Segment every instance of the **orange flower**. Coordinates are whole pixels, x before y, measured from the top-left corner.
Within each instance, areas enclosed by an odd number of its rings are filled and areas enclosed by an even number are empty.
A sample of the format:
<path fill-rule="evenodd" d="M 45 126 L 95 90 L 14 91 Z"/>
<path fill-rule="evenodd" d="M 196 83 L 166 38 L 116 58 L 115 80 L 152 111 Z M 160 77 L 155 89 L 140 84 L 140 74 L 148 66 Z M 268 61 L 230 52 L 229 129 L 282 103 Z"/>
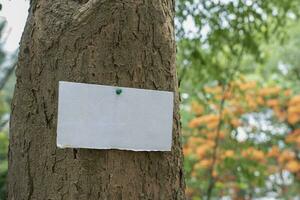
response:
<path fill-rule="evenodd" d="M 218 127 L 219 123 L 219 121 L 212 121 L 214 122 L 210 122 L 206 124 L 207 128 L 212 129 L 214 129 Z"/>
<path fill-rule="evenodd" d="M 256 98 L 256 102 L 259 104 L 257 105 L 263 105 L 265 102 L 263 98 L 259 96 Z"/>
<path fill-rule="evenodd" d="M 226 150 L 224 153 L 224 158 L 233 158 L 234 156 L 234 151 L 232 150 Z"/>
<path fill-rule="evenodd" d="M 295 105 L 291 106 L 288 107 L 288 113 L 291 114 L 296 113 L 300 114 L 300 103 L 299 105 Z"/>
<path fill-rule="evenodd" d="M 275 114 L 279 121 L 284 121 L 285 120 L 287 115 L 285 115 L 287 114 L 278 107 L 274 107 L 273 110 Z"/>
<path fill-rule="evenodd" d="M 189 141 L 187 142 L 190 147 L 192 148 L 199 145 L 200 144 L 204 143 L 208 140 L 202 139 L 204 138 L 195 137 L 191 137 L 187 140 Z"/>
<path fill-rule="evenodd" d="M 212 160 L 208 159 L 203 159 L 205 160 L 202 160 L 198 163 L 194 166 L 196 167 L 197 164 L 197 169 L 198 167 L 201 168 L 207 168 L 211 166 L 212 164 Z"/>
<path fill-rule="evenodd" d="M 261 161 L 264 160 L 265 155 L 263 154 L 265 153 L 259 150 L 257 150 L 253 152 L 252 155 L 253 159 Z"/>
<path fill-rule="evenodd" d="M 296 129 L 291 133 L 293 134 L 300 135 L 300 128 Z"/>
<path fill-rule="evenodd" d="M 190 121 L 188 126 L 191 128 L 195 128 L 199 126 L 202 122 L 202 120 L 199 116 L 198 118 L 195 118 Z"/>
<path fill-rule="evenodd" d="M 281 89 L 280 87 L 268 87 L 261 89 L 259 93 L 261 96 L 266 96 L 275 95 L 279 94 L 279 93 Z"/>
<path fill-rule="evenodd" d="M 213 170 L 212 175 L 213 177 L 217 177 L 218 175 L 217 171 L 215 170 Z"/>
<path fill-rule="evenodd" d="M 185 192 L 186 196 L 191 197 L 189 196 L 193 196 L 194 191 L 195 190 L 189 187 L 186 187 Z"/>
<path fill-rule="evenodd" d="M 276 146 L 271 146 L 273 147 L 269 150 L 268 155 L 268 157 L 277 157 L 280 153 L 280 151 L 278 147 Z"/>
<path fill-rule="evenodd" d="M 213 148 L 215 146 L 215 142 L 211 140 L 207 140 L 205 144 L 209 146 L 209 148 Z"/>
<path fill-rule="evenodd" d="M 280 155 L 278 158 L 278 162 L 282 164 L 283 163 L 287 161 L 289 161 L 295 158 L 295 153 L 292 151 L 288 150 L 284 150 Z"/>
<path fill-rule="evenodd" d="M 263 151 L 255 149 L 256 148 L 250 147 L 247 149 L 242 151 L 242 155 L 243 157 L 247 157 L 247 158 L 259 161 L 263 161 L 265 157 L 265 155 Z"/>
<path fill-rule="evenodd" d="M 229 108 L 227 108 L 227 107 L 223 109 L 222 117 L 224 118 L 224 117 L 228 116 L 232 116 L 233 115 L 233 111 Z"/>
<path fill-rule="evenodd" d="M 247 83 L 241 83 L 239 84 L 239 88 L 244 91 L 250 89 L 256 88 L 256 82 L 255 81 L 251 81 Z"/>
<path fill-rule="evenodd" d="M 298 141 L 298 137 L 300 140 L 300 131 L 297 131 L 300 129 L 296 129 L 296 130 L 291 133 L 290 133 L 286 136 L 285 141 L 288 143 L 294 143 Z"/>
<path fill-rule="evenodd" d="M 271 107 L 279 106 L 280 104 L 279 100 L 275 99 L 271 99 L 267 101 L 267 105 Z"/>
<path fill-rule="evenodd" d="M 206 123 L 215 121 L 219 121 L 219 116 L 214 114 L 210 114 L 212 115 L 207 115 L 205 118 Z"/>
<path fill-rule="evenodd" d="M 223 95 L 219 94 L 220 95 L 215 95 L 215 99 L 217 100 L 221 100 L 225 97 Z"/>
<path fill-rule="evenodd" d="M 292 160 L 288 162 L 285 166 L 285 168 L 289 171 L 293 173 L 295 173 L 299 171 L 300 171 L 300 164 L 299 162 L 295 160 Z"/>
<path fill-rule="evenodd" d="M 300 147 L 300 134 L 296 139 L 296 143 L 298 144 L 298 147 Z"/>
<path fill-rule="evenodd" d="M 213 140 L 216 138 L 217 131 L 215 130 L 208 132 L 204 135 L 206 135 L 208 139 Z M 218 136 L 219 139 L 224 139 L 225 137 L 225 132 L 223 131 L 219 131 Z"/>
<path fill-rule="evenodd" d="M 200 158 L 204 157 L 209 148 L 210 147 L 206 145 L 202 145 L 196 149 L 196 153 L 199 157 Z"/>
<path fill-rule="evenodd" d="M 300 95 L 297 95 L 293 97 L 292 98 L 289 102 L 289 106 L 294 106 L 292 105 L 300 104 Z"/>
<path fill-rule="evenodd" d="M 288 89 L 284 91 L 284 95 L 287 97 L 291 96 L 292 92 L 292 90 L 290 89 Z"/>
<path fill-rule="evenodd" d="M 195 101 L 194 100 L 191 104 L 191 108 L 192 112 L 193 112 L 198 115 L 202 114 L 204 110 L 203 106 L 199 104 Z"/>
<path fill-rule="evenodd" d="M 226 132 L 220 131 L 219 134 L 219 139 L 224 139 L 226 134 L 224 133 Z"/>
<path fill-rule="evenodd" d="M 268 171 L 270 174 L 274 174 L 275 173 L 278 171 L 278 167 L 273 165 L 269 166 L 268 167 Z"/>
<path fill-rule="evenodd" d="M 300 115 L 296 114 L 289 114 L 288 117 L 288 122 L 291 124 L 296 124 L 299 120 L 300 122 Z"/>
<path fill-rule="evenodd" d="M 227 99 L 231 98 L 232 96 L 232 92 L 231 91 L 227 91 L 224 95 L 224 98 Z"/>
<path fill-rule="evenodd" d="M 253 110 L 257 109 L 257 103 L 254 101 L 249 101 L 248 104 L 249 108 L 253 109 Z"/>
<path fill-rule="evenodd" d="M 230 121 L 231 125 L 235 128 L 239 127 L 242 123 L 239 119 L 233 118 L 235 119 L 233 119 Z"/>
<path fill-rule="evenodd" d="M 207 87 L 204 87 L 205 92 L 212 94 L 218 94 L 222 93 L 222 87 L 218 86 L 211 87 L 205 86 Z"/>
<path fill-rule="evenodd" d="M 184 146 L 183 151 L 184 156 L 190 155 L 192 153 L 192 149 L 189 147 L 185 147 Z"/>
<path fill-rule="evenodd" d="M 191 173 L 192 178 L 193 177 L 196 177 L 197 175 L 196 171 L 193 170 Z"/>
<path fill-rule="evenodd" d="M 190 121 L 189 126 L 191 128 L 195 128 L 201 125 L 204 125 L 205 124 L 219 121 L 219 116 L 214 114 L 208 114 L 210 115 L 206 115 L 193 119 L 194 120 Z"/>

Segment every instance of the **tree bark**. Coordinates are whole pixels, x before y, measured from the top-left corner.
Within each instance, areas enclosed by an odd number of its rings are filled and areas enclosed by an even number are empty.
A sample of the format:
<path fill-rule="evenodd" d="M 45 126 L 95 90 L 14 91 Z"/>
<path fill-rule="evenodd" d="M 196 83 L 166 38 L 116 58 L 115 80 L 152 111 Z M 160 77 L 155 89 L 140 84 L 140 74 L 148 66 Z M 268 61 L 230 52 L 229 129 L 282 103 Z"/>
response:
<path fill-rule="evenodd" d="M 184 199 L 184 181 L 182 169 L 182 154 L 179 135 L 180 131 L 180 122 L 178 110 L 179 101 L 175 65 L 175 45 L 173 19 L 174 15 L 174 1 L 163 0 L 32 0 L 26 25 L 21 42 L 19 58 L 16 72 L 17 80 L 12 105 L 12 115 L 10 123 L 9 167 L 8 182 L 8 200 L 15 200 L 47 200 L 68 199 L 72 200 L 101 199 L 160 199 L 164 200 L 175 199 Z M 114 150 L 62 149 L 56 148 L 56 134 L 58 95 L 58 84 L 60 80 L 79 82 L 171 91 L 175 91 L 175 102 L 173 126 L 173 143 L 171 152 L 138 152 Z"/>

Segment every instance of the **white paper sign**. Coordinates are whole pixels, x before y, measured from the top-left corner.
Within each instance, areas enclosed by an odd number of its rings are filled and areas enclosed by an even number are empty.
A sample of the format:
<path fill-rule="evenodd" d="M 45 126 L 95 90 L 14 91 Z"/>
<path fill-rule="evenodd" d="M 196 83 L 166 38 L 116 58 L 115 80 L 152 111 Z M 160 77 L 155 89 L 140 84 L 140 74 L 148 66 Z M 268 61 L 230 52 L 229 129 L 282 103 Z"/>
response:
<path fill-rule="evenodd" d="M 59 81 L 59 88 L 58 114 L 57 137 L 57 146 L 61 148 L 81 148 L 104 149 L 118 149 L 138 151 L 170 151 L 172 142 L 173 103 L 173 92 L 140 89 L 89 84 Z"/>

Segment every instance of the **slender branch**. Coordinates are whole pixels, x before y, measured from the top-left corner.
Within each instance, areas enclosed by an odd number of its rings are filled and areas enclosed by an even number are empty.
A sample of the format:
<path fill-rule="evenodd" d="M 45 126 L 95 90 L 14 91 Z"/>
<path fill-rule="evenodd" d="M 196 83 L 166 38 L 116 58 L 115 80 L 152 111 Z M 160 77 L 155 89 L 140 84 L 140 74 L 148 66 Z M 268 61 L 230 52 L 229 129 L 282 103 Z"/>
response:
<path fill-rule="evenodd" d="M 179 78 L 178 79 L 178 87 L 180 88 L 182 80 L 183 80 L 185 76 L 187 71 L 187 67 L 183 67 L 182 73 L 181 71 Z"/>
<path fill-rule="evenodd" d="M 225 101 L 225 96 L 224 94 L 226 94 L 225 91 L 226 87 L 224 85 L 223 89 L 223 96 L 220 104 L 219 121 L 216 132 L 216 136 L 214 140 L 215 143 L 213 151 L 212 160 L 212 164 L 210 169 L 209 170 L 209 185 L 207 191 L 207 200 L 210 200 L 212 192 L 213 189 L 215 184 L 215 180 L 213 176 L 213 172 L 215 167 L 215 164 L 217 159 L 217 155 L 219 143 L 219 138 L 220 132 L 223 122 L 222 118 Z"/>
<path fill-rule="evenodd" d="M 207 191 L 207 200 L 210 200 L 211 198 L 212 192 L 214 188 L 215 184 L 215 178 L 213 177 L 213 173 L 215 166 L 217 158 L 218 149 L 219 145 L 219 141 L 220 133 L 224 121 L 222 118 L 225 102 L 226 98 L 226 94 L 230 88 L 229 82 L 232 81 L 232 80 L 239 67 L 240 67 L 242 56 L 244 52 L 244 48 L 243 47 L 239 53 L 236 64 L 233 70 L 228 77 L 228 78 L 227 82 L 223 85 L 222 93 L 222 98 L 220 103 L 219 120 L 219 121 L 216 132 L 216 136 L 214 140 L 215 142 L 214 149 L 213 147 L 212 163 L 211 167 L 209 170 L 209 183 Z"/>

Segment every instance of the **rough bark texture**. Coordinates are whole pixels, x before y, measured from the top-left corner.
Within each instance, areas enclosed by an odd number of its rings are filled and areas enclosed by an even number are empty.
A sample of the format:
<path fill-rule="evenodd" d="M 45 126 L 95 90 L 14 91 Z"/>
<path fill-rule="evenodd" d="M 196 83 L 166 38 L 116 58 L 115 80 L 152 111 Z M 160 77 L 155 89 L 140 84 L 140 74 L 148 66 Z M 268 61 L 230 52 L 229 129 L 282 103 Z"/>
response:
<path fill-rule="evenodd" d="M 12 106 L 12 114 L 10 128 L 9 166 L 8 185 L 8 200 L 50 200 L 65 199 L 74 200 L 103 199 L 111 200 L 116 199 L 160 199 L 164 200 L 175 199 L 184 199 L 184 181 L 182 169 L 182 154 L 179 135 L 180 125 L 178 110 L 179 100 L 177 90 L 177 81 L 175 69 L 175 45 L 173 29 L 174 1 L 167 0 L 54 0 L 32 0 L 26 27 L 22 38 L 19 59 L 16 73 L 17 81 Z M 173 126 L 173 146 L 171 152 L 139 152 L 112 150 L 58 149 L 56 145 L 56 130 L 57 116 L 58 84 L 60 80 L 151 89 L 174 91 L 176 95 Z"/>

